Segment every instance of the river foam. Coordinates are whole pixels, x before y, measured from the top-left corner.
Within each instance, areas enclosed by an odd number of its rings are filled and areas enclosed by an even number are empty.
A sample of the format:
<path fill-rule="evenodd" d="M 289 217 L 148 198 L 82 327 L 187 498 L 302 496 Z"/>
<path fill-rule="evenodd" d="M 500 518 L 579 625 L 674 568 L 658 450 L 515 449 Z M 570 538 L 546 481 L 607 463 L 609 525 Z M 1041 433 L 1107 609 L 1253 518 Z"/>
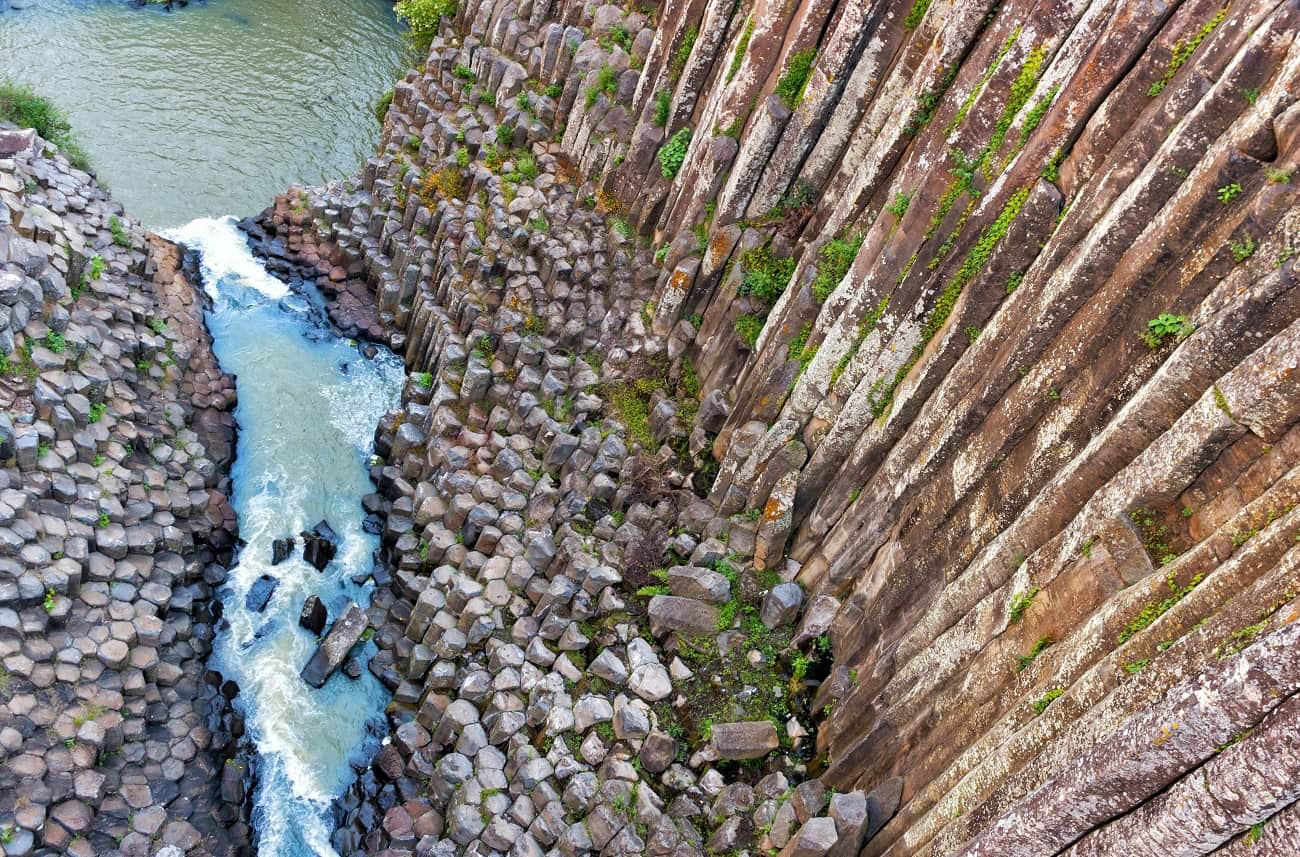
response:
<path fill-rule="evenodd" d="M 237 459 L 232 471 L 234 503 L 244 544 L 222 594 L 225 621 L 215 643 L 215 666 L 239 683 L 250 732 L 261 759 L 254 817 L 259 853 L 268 857 L 330 856 L 328 806 L 354 776 L 350 765 L 371 741 L 389 694 L 367 671 L 356 681 L 338 673 L 320 690 L 312 690 L 298 676 L 318 641 L 296 623 L 305 597 L 318 594 L 335 619 L 351 600 L 366 606 L 370 589 L 351 580 L 369 572 L 377 539 L 364 531 L 360 498 L 373 489 L 366 469 L 378 417 L 397 404 L 404 371 L 400 359 L 384 350 L 367 358 L 355 343 L 332 334 L 310 310 L 318 295 L 301 300 L 253 258 L 233 218 L 197 220 L 167 235 L 199 253 L 205 288 L 214 301 L 207 320 L 222 367 L 237 376 L 239 437 Z M 323 519 L 340 535 L 339 555 L 322 573 L 303 561 L 300 548 L 287 562 L 271 567 L 271 540 L 307 530 Z M 264 574 L 278 579 L 267 609 L 253 613 L 244 602 L 250 588 Z"/>

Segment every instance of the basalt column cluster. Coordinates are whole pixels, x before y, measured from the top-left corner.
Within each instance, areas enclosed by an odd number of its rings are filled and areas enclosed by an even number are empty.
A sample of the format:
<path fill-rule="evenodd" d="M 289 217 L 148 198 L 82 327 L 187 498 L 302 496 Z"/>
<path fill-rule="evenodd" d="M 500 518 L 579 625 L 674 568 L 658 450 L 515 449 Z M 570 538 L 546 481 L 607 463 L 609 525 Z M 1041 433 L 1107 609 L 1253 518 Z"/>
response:
<path fill-rule="evenodd" d="M 1290 853 L 1300 824 L 1297 674 L 1300 300 L 1295 274 L 1299 6 L 1293 3 L 828 3 L 665 2 L 653 7 L 468 0 L 395 90 L 379 153 L 354 181 L 289 193 L 259 221 L 269 251 L 320 280 L 345 326 L 397 348 L 412 371 L 402 409 L 381 424 L 372 509 L 386 519 L 383 555 L 392 583 L 370 611 L 382 649 L 370 667 L 395 691 L 391 741 L 339 808 L 341 853 L 609 853 L 966 854 Z"/>

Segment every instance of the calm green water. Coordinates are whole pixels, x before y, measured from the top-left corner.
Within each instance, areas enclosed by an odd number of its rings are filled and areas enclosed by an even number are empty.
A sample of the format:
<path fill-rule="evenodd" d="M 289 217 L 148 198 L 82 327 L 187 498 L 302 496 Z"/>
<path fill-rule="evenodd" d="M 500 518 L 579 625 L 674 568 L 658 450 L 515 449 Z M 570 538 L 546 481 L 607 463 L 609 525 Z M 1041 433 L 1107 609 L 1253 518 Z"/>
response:
<path fill-rule="evenodd" d="M 154 8 L 137 8 L 125 0 L 18 0 L 14 9 L 10 0 L 0 0 L 0 76 L 31 84 L 67 111 L 80 141 L 117 197 L 133 215 L 155 228 L 177 226 L 195 218 L 255 214 L 292 183 L 316 184 L 353 173 L 373 150 L 378 131 L 370 106 L 402 71 L 402 43 L 390 0 L 203 0 L 171 13 Z"/>

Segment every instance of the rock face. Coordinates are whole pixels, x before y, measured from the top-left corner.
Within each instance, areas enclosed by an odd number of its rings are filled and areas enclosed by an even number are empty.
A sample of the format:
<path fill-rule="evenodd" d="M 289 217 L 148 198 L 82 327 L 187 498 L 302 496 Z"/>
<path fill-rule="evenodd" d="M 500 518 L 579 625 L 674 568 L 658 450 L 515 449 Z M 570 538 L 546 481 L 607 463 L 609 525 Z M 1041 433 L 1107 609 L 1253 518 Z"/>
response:
<path fill-rule="evenodd" d="M 11 855 L 243 854 L 252 845 L 245 797 L 248 775 L 237 743 L 244 724 L 230 702 L 237 692 L 206 665 L 220 611 L 213 589 L 223 584 L 235 541 L 235 519 L 226 497 L 234 437 L 234 381 L 220 372 L 203 321 L 204 297 L 176 246 L 144 233 L 98 185 L 31 132 L 0 128 L 0 355 L 0 579 L 0 853 Z"/>
<path fill-rule="evenodd" d="M 302 680 L 314 688 L 322 688 L 326 681 L 344 662 L 355 644 L 359 642 L 368 625 L 368 619 L 365 611 L 355 604 L 350 605 L 335 622 L 308 662 L 301 671 Z"/>
<path fill-rule="evenodd" d="M 341 328 L 393 346 L 412 374 L 401 404 L 376 433 L 375 495 L 365 504 L 383 538 L 373 671 L 393 692 L 390 746 L 339 804 L 338 852 L 729 853 L 890 855 L 1240 852 L 1293 830 L 1294 754 L 1260 755 L 1292 721 L 1297 678 L 1281 654 L 1292 641 L 1300 452 L 1300 295 L 1295 274 L 1297 9 L 1294 5 L 1185 3 L 1157 9 L 1082 2 L 1044 14 L 1032 4 L 662 3 L 653 16 L 609 5 L 467 0 L 395 90 L 378 153 L 354 180 L 292 191 L 245 228 L 272 268 L 315 280 Z M 743 782 L 702 729 L 706 719 L 725 739 L 738 723 L 812 748 L 829 763 L 812 793 L 800 763 L 778 745 Z M 854 798 L 825 804 L 822 786 Z M 681 743 L 671 762 L 660 733 Z M 37 451 L 15 436 L 20 461 Z"/>

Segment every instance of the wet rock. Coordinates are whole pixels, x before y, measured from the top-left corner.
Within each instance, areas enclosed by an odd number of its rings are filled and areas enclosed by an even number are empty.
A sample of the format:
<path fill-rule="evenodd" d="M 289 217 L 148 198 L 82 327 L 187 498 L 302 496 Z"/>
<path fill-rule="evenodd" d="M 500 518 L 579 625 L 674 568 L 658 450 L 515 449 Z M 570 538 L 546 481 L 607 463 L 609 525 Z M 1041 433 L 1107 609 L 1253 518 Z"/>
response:
<path fill-rule="evenodd" d="M 343 664 L 352 648 L 361 638 L 370 623 L 365 611 L 355 604 L 349 604 L 348 608 L 334 624 L 301 672 L 302 681 L 315 688 L 323 687 L 330 675 Z"/>
<path fill-rule="evenodd" d="M 291 537 L 275 538 L 272 543 L 272 556 L 271 565 L 275 566 L 283 562 L 289 558 L 293 552 L 295 540 Z"/>
<path fill-rule="evenodd" d="M 323 630 L 327 620 L 327 609 L 319 597 L 315 595 L 310 595 L 304 600 L 299 617 L 299 625 L 318 637 Z"/>
<path fill-rule="evenodd" d="M 326 521 L 322 521 L 311 529 L 300 533 L 304 543 L 303 559 L 319 571 L 323 571 L 336 554 L 339 540 L 337 535 Z"/>
<path fill-rule="evenodd" d="M 278 578 L 265 574 L 258 577 L 250 587 L 245 599 L 245 606 L 247 610 L 256 613 L 264 611 L 280 582 Z"/>

